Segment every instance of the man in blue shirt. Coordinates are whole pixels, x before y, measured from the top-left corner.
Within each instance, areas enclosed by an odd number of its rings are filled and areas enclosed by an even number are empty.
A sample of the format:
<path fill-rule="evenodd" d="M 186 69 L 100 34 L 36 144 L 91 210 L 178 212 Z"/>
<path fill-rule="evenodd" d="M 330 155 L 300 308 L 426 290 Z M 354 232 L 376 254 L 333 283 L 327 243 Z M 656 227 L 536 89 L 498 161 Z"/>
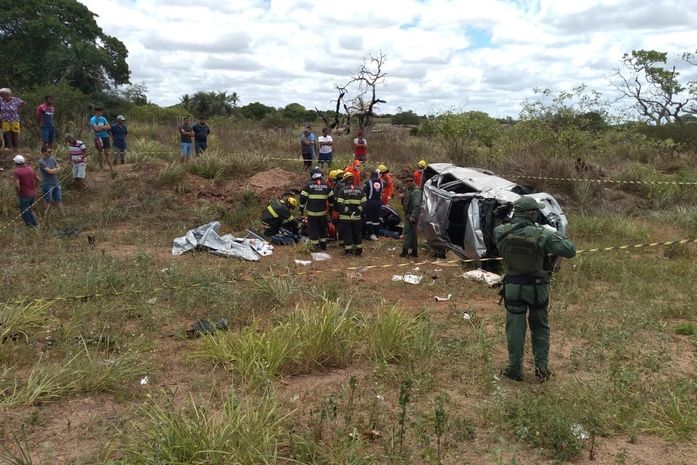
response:
<path fill-rule="evenodd" d="M 114 148 L 113 153 L 113 161 L 115 165 L 119 163 L 123 164 L 125 163 L 125 159 L 127 147 L 127 141 L 128 129 L 125 123 L 126 119 L 123 115 L 119 115 L 115 124 L 111 126 L 111 136 L 113 140 L 113 144 Z"/>
<path fill-rule="evenodd" d="M 198 123 L 191 128 L 194 134 L 195 146 L 195 152 L 197 156 L 200 155 L 207 150 L 207 139 L 211 129 L 207 126 L 205 117 L 201 116 Z"/>
<path fill-rule="evenodd" d="M 97 156 L 100 169 L 100 171 L 103 167 L 104 158 L 111 169 L 113 169 L 110 158 L 110 150 L 111 142 L 109 134 L 111 127 L 106 119 L 103 115 L 103 110 L 100 106 L 95 109 L 95 114 L 90 118 L 89 122 L 94 132 L 95 140 L 95 144 L 98 154 Z"/>

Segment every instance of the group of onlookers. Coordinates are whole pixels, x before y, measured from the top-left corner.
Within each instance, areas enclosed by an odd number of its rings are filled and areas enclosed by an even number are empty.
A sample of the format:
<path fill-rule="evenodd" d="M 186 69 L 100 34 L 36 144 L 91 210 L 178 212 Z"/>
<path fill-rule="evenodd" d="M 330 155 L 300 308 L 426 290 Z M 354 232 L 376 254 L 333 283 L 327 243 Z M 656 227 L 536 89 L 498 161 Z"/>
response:
<path fill-rule="evenodd" d="M 210 127 L 207 125 L 205 116 L 200 116 L 197 124 L 191 126 L 189 117 L 184 117 L 182 124 L 178 127 L 180 138 L 180 152 L 182 161 L 187 161 L 191 159 L 192 155 L 192 149 L 197 156 L 205 152 L 208 147 L 208 137 L 210 134 Z"/>
<path fill-rule="evenodd" d="M 301 156 L 304 163 L 304 169 L 308 170 L 312 167 L 314 161 L 321 169 L 331 167 L 333 161 L 334 149 L 334 142 L 329 128 L 323 128 L 321 136 L 317 137 L 312 131 L 312 127 L 308 125 L 304 129 L 300 139 L 301 145 Z M 359 130 L 353 141 L 354 152 L 353 150 L 354 159 L 363 162 L 367 161 L 367 143 L 362 130 Z"/>

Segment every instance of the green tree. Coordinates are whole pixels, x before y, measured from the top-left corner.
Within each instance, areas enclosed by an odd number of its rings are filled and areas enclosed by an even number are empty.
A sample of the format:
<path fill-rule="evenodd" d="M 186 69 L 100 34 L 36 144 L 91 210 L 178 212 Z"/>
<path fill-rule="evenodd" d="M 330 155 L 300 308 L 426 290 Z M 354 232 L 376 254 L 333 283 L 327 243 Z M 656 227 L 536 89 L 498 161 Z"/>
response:
<path fill-rule="evenodd" d="M 462 163 L 468 162 L 475 153 L 479 143 L 487 147 L 492 146 L 499 127 L 497 120 L 482 112 L 476 111 L 457 113 L 451 111 L 440 115 L 432 120 L 425 121 L 418 134 L 435 136 L 439 142 L 444 148 L 453 161 Z"/>
<path fill-rule="evenodd" d="M 417 114 L 411 110 L 406 111 L 402 111 L 395 114 L 391 119 L 391 123 L 395 125 L 418 125 L 422 118 Z"/>
<path fill-rule="evenodd" d="M 273 107 L 267 106 L 259 102 L 254 102 L 247 105 L 243 106 L 239 108 L 239 114 L 243 117 L 247 119 L 258 121 L 263 120 L 267 115 L 275 113 L 276 109 Z"/>
<path fill-rule="evenodd" d="M 199 91 L 192 95 L 184 94 L 180 99 L 180 104 L 186 108 L 186 110 L 198 117 L 199 116 L 213 117 L 214 116 L 230 116 L 233 112 L 239 100 L 238 94 L 234 92 L 229 94 L 225 91 L 220 92 L 212 91 Z"/>
<path fill-rule="evenodd" d="M 0 9 L 0 74 L 8 85 L 20 88 L 28 88 L 53 84 L 67 84 L 84 92 L 89 93 L 128 83 L 130 74 L 126 59 L 128 53 L 124 44 L 114 37 L 105 34 L 96 22 L 94 13 L 76 0 L 25 0 L 20 2 L 6 2 Z"/>
<path fill-rule="evenodd" d="M 308 110 L 302 105 L 298 103 L 290 103 L 283 108 L 282 112 L 282 116 L 287 119 L 291 120 L 297 123 L 302 123 L 314 121 L 317 117 L 317 113 L 313 110 Z"/>
<path fill-rule="evenodd" d="M 683 113 L 694 111 L 695 89 L 694 83 L 680 83 L 680 75 L 675 66 L 668 65 L 668 53 L 651 50 L 635 50 L 630 53 L 624 55 L 622 59 L 622 67 L 617 69 L 615 74 L 616 78 L 615 87 L 619 90 L 621 97 L 634 101 L 634 106 L 640 117 L 657 125 L 680 121 Z M 682 56 L 683 60 L 690 63 L 694 55 L 687 53 Z M 686 91 L 692 91 L 692 96 L 688 96 Z"/>

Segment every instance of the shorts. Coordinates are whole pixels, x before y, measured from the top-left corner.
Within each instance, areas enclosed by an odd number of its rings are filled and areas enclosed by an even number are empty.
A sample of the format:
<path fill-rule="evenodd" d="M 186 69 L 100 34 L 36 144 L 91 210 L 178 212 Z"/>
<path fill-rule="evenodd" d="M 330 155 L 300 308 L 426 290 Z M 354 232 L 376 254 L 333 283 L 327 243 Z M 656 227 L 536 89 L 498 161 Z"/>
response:
<path fill-rule="evenodd" d="M 42 188 L 45 203 L 53 203 L 53 202 L 57 203 L 62 201 L 62 191 L 60 185 L 43 185 Z"/>
<path fill-rule="evenodd" d="M 42 142 L 45 144 L 52 144 L 55 140 L 55 127 L 51 126 L 47 126 L 49 127 L 41 127 Z"/>
<path fill-rule="evenodd" d="M 320 152 L 319 155 L 319 161 L 322 162 L 328 162 L 332 161 L 333 155 L 333 150 L 332 152 L 324 153 Z"/>
<path fill-rule="evenodd" d="M 76 163 L 78 164 L 73 164 L 72 167 L 73 178 L 78 179 L 76 178 L 84 179 L 86 174 L 86 163 Z"/>
<path fill-rule="evenodd" d="M 103 149 L 107 150 L 110 149 L 111 145 L 111 138 L 107 136 L 108 137 L 99 137 L 95 138 L 95 146 L 98 151 L 102 151 Z"/>
<path fill-rule="evenodd" d="M 180 149 L 181 157 L 184 159 L 190 159 L 192 155 L 192 145 L 194 145 L 190 142 L 186 143 L 187 142 L 181 142 L 180 145 Z"/>
<path fill-rule="evenodd" d="M 2 124 L 2 131 L 5 132 L 21 133 L 21 129 L 20 122 L 18 121 L 3 121 Z"/>
<path fill-rule="evenodd" d="M 302 154 L 302 158 L 307 161 L 309 161 L 313 160 L 314 156 L 314 152 L 307 153 L 303 152 Z"/>

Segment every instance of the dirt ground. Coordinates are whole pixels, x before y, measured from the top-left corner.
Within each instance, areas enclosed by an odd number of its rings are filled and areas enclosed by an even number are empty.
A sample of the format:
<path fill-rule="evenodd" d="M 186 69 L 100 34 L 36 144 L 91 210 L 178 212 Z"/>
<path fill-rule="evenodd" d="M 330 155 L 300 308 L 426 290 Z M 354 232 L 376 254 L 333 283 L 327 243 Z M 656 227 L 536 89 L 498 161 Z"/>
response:
<path fill-rule="evenodd" d="M 250 272 L 290 269 L 302 273 L 303 283 L 355 285 L 355 298 L 398 303 L 410 314 L 426 313 L 434 323 L 448 328 L 442 336 L 472 331 L 463 313 L 480 317 L 487 332 L 500 335 L 493 354 L 497 366 L 504 366 L 507 356 L 503 333 L 503 310 L 498 304 L 498 293 L 482 284 L 463 280 L 460 268 L 399 258 L 400 241 L 382 238 L 377 243 L 367 243 L 364 257 L 345 257 L 333 243 L 330 247 L 331 260 L 304 266 L 292 262 L 296 258 L 309 259 L 308 253 L 298 247 L 276 247 L 272 256 L 247 265 Z M 78 464 L 101 459 L 117 442 L 112 439 L 129 427 L 124 421 L 135 408 L 129 399 L 116 399 L 110 393 L 66 398 L 32 407 L 17 408 L 3 412 L 0 428 L 4 431 L 21 431 L 22 424 L 26 428 L 28 442 L 38 445 L 37 454 L 48 464 Z M 191 393 L 205 393 L 211 390 L 212 380 L 231 382 L 230 374 L 207 363 L 195 363 L 181 355 L 188 353 L 195 342 L 171 335 L 190 326 L 191 319 L 174 316 L 167 326 L 152 333 L 153 359 L 158 360 L 148 384 L 142 387 L 142 397 L 156 391 L 168 391 L 177 399 L 185 400 Z M 594 465 L 645 464 L 687 465 L 697 463 L 697 442 L 677 443 L 648 434 L 641 434 L 633 441 L 623 435 L 596 439 L 594 459 L 586 453 L 573 463 Z M 170 256 L 171 238 L 164 238 L 160 244 L 128 244 L 128 238 L 144 225 L 125 223 L 102 234 L 96 247 L 103 253 L 119 257 L 145 253 L 152 257 L 154 269 L 164 269 L 179 261 L 226 267 L 226 259 L 193 254 L 177 258 Z M 325 371 L 284 379 L 277 383 L 278 392 L 288 405 L 300 406 L 324 393 L 333 392 L 347 385 L 351 376 L 366 379 L 373 368 L 368 364 L 359 363 L 346 369 Z M 186 204 L 191 206 L 200 198 L 225 198 L 232 189 L 251 189 L 264 200 L 301 185 L 303 174 L 275 168 L 253 176 L 242 183 L 225 186 L 197 178 Z M 446 456 L 445 464 L 479 463 L 484 464 L 516 463 L 525 464 L 554 463 L 543 455 L 520 444 L 513 450 L 506 448 L 497 460 L 493 454 L 500 441 L 498 433 L 483 430 L 472 444 L 458 450 L 458 454 Z M 91 201 L 84 208 L 95 209 L 107 198 L 112 180 L 107 171 L 89 173 Z M 560 340 L 553 330 L 552 357 L 554 367 L 563 373 L 563 368 L 571 363 L 571 348 L 582 340 Z M 454 385 L 448 389 L 453 403 L 464 411 L 480 407 L 478 398 L 467 393 L 465 389 Z M 128 165 L 118 168 L 120 177 L 131 177 L 140 189 L 148 189 L 150 176 Z M 678 370 L 695 373 L 694 351 L 684 347 L 683 356 L 674 362 Z M 392 281 L 392 275 L 407 272 L 424 276 L 419 286 Z M 445 371 L 432 374 L 439 385 L 446 386 L 452 382 Z M 499 381 L 502 389 L 513 391 L 521 387 L 508 381 Z M 396 267 L 361 270 L 365 265 L 400 264 Z M 532 372 L 531 354 L 526 353 L 526 371 Z M 435 296 L 453 295 L 448 302 L 436 302 Z M 531 387 L 534 383 L 529 375 L 524 384 Z M 554 380 L 544 389 L 554 389 Z M 421 261 L 431 260 L 424 252 Z M 84 234 L 74 240 L 84 242 Z"/>

